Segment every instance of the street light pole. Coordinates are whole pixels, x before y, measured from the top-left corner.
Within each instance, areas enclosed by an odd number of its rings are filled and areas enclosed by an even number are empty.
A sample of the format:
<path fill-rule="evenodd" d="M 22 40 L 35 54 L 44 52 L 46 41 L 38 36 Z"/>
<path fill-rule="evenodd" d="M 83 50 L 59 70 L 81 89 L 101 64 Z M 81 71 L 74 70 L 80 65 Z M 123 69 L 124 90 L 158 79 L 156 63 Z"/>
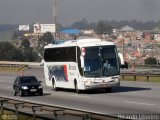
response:
<path fill-rule="evenodd" d="M 58 1 L 54 0 L 53 11 L 54 20 L 55 26 L 55 32 L 54 37 L 56 41 L 57 29 L 57 2 Z"/>
<path fill-rule="evenodd" d="M 123 59 L 124 57 L 124 38 L 122 38 L 122 49 Z"/>

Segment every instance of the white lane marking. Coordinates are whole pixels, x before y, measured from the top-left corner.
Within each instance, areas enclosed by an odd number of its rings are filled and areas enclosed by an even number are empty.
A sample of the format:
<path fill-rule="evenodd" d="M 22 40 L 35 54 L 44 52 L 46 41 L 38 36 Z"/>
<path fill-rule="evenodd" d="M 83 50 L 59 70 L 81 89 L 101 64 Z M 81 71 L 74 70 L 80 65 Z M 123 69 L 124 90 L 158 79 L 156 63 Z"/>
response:
<path fill-rule="evenodd" d="M 145 105 L 150 106 L 154 106 L 156 104 L 145 103 L 133 101 L 124 101 L 127 103 L 132 104 Z"/>
<path fill-rule="evenodd" d="M 137 94 L 137 92 L 130 92 L 130 94 Z"/>
<path fill-rule="evenodd" d="M 85 98 L 91 98 L 89 96 L 79 95 L 70 95 L 74 97 Z"/>

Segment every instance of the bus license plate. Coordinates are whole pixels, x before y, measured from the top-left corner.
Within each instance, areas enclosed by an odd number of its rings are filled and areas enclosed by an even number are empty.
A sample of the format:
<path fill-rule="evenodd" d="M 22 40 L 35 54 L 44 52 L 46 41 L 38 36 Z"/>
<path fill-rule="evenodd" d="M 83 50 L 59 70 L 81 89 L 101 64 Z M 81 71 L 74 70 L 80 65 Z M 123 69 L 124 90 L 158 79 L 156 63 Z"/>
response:
<path fill-rule="evenodd" d="M 102 87 L 107 87 L 107 84 L 103 84 L 103 85 L 100 86 Z"/>

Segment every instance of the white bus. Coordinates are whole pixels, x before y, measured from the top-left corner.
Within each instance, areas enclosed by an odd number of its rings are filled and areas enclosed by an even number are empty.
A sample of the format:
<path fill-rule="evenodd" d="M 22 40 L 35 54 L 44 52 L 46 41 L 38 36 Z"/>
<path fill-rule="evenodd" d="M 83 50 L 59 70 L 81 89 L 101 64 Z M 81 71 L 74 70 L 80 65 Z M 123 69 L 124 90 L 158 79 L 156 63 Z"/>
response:
<path fill-rule="evenodd" d="M 59 88 L 64 88 L 75 89 L 78 94 L 81 90 L 95 89 L 99 89 L 102 88 L 110 92 L 111 92 L 112 88 L 116 86 L 120 86 L 120 82 L 119 78 L 120 72 L 120 63 L 116 46 L 111 42 L 102 41 L 99 39 L 77 39 L 79 40 L 74 40 L 63 42 L 65 43 L 57 44 L 50 44 L 44 47 L 44 71 L 46 84 L 49 86 L 52 86 L 55 91 Z"/>

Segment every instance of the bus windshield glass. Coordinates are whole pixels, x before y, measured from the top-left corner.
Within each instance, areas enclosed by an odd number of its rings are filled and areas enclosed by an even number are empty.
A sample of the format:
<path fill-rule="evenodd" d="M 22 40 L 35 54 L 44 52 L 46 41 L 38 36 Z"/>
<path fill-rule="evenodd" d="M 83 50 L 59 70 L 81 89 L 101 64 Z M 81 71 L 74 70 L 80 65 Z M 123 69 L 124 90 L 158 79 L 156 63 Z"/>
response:
<path fill-rule="evenodd" d="M 115 75 L 118 75 L 120 71 L 119 68 L 119 64 L 117 55 L 117 51 L 115 46 L 98 46 L 94 47 L 85 47 L 84 65 L 84 76 L 87 77 L 105 77 L 105 76 L 107 77 Z"/>

